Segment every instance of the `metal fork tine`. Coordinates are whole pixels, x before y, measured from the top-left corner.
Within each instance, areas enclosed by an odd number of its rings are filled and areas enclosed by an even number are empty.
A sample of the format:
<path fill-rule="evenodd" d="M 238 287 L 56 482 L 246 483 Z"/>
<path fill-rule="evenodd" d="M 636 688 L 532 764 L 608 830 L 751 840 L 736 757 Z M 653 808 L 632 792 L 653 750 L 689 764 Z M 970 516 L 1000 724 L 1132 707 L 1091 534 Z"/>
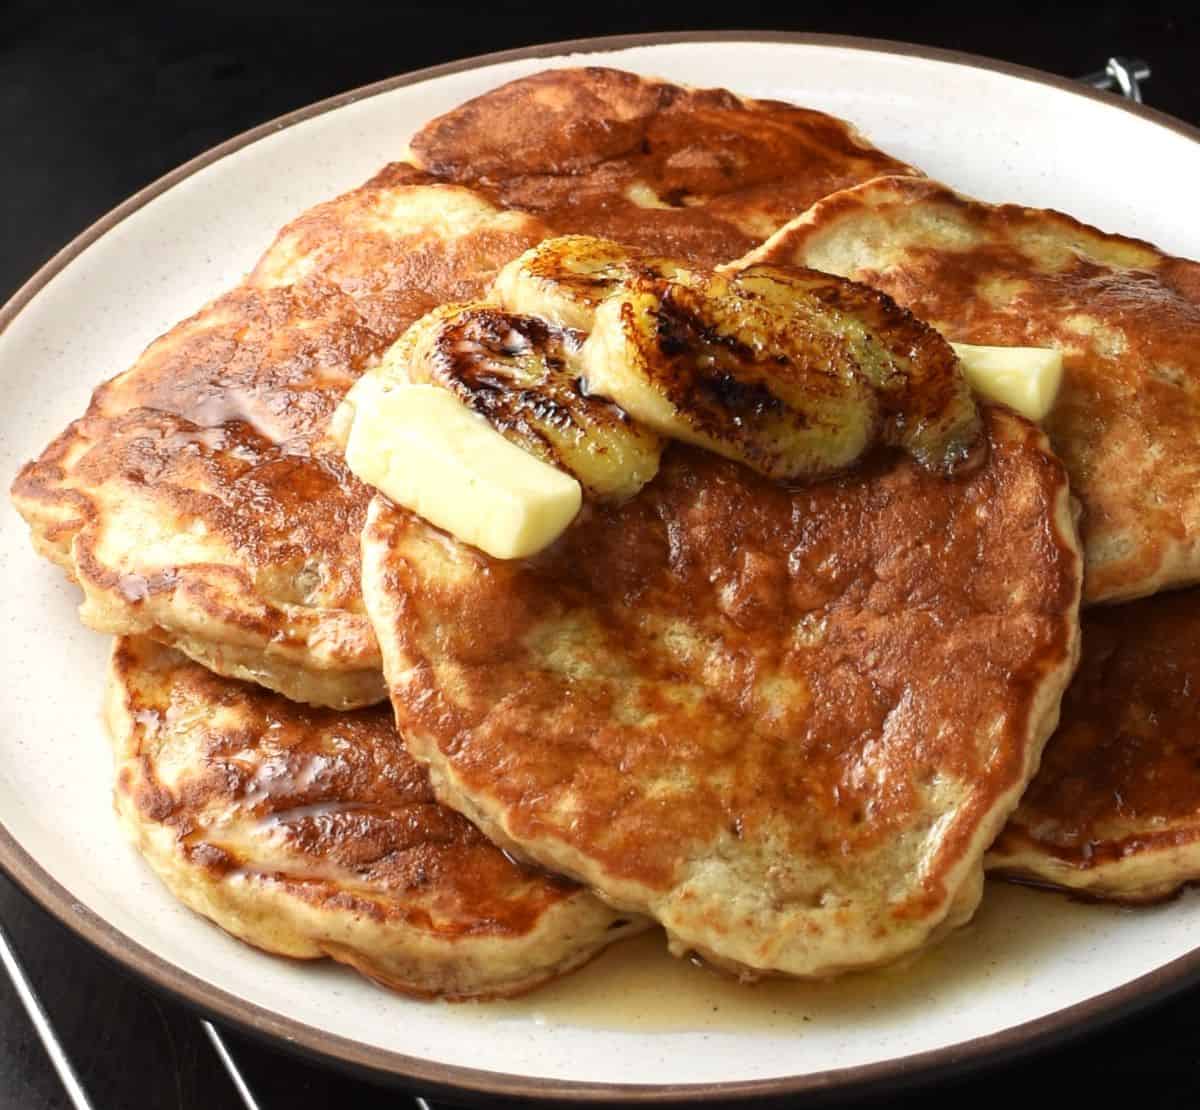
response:
<path fill-rule="evenodd" d="M 35 1029 L 75 1110 L 95 1110 L 76 1073 L 53 1027 L 52 1023 L 17 956 L 6 930 L 0 924 L 0 957 L 21 1002 Z"/>

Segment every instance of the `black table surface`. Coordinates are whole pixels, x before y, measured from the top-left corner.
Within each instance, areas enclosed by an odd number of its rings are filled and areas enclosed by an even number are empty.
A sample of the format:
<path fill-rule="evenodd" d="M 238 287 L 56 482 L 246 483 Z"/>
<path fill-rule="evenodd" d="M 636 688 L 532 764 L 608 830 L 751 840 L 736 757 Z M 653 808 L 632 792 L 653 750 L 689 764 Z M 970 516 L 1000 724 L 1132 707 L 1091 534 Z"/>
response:
<path fill-rule="evenodd" d="M 159 4 L 111 11 L 103 4 L 0 4 L 0 298 L 5 298 L 56 249 L 129 194 L 214 143 L 280 114 L 357 85 L 454 58 L 542 41 L 635 31 L 743 27 L 866 35 L 961 49 L 1074 76 L 1100 68 L 1109 54 L 1141 55 L 1155 71 L 1145 91 L 1148 104 L 1200 124 L 1200 46 L 1195 3 L 1095 3 L 1086 8 L 1010 1 L 996 5 L 891 4 L 884 12 L 847 3 L 736 4 L 719 9 L 624 0 L 550 6 L 429 4 L 360 6 L 348 2 Z M 156 993 L 99 955 L 36 906 L 8 880 L 0 877 L 0 914 L 96 1107 L 237 1108 L 240 1102 L 191 1011 Z M 1085 1033 L 1064 1045 L 924 1088 L 854 1099 L 852 1105 L 931 1108 L 994 1101 L 1015 1105 L 1069 1088 L 1072 1104 L 1194 1108 L 1200 1104 L 1200 988 L 1194 988 L 1102 1031 Z M 396 1092 L 351 1079 L 237 1035 L 229 1039 L 264 1109 L 319 1107 L 335 1101 L 362 1108 L 406 1106 Z M 0 1106 L 47 1110 L 69 1105 L 12 988 L 0 979 Z"/>

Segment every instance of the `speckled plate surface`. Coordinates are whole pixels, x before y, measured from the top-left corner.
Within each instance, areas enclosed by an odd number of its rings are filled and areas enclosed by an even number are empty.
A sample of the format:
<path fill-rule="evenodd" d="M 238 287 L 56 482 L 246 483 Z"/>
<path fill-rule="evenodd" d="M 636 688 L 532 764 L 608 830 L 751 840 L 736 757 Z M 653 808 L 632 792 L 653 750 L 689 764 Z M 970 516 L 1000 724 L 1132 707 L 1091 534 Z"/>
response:
<path fill-rule="evenodd" d="M 78 626 L 76 590 L 30 550 L 25 528 L 7 503 L 0 512 L 0 574 L 7 586 L 0 668 L 0 863 L 44 904 L 104 951 L 213 1014 L 342 1063 L 445 1092 L 655 1102 L 788 1094 L 893 1081 L 1027 1048 L 1112 1017 L 1200 977 L 1200 893 L 1139 912 L 1069 903 L 1059 896 L 992 884 L 975 925 L 905 968 L 814 986 L 775 984 L 751 991 L 666 958 L 652 937 L 615 950 L 578 974 L 522 1001 L 454 1006 L 408 1002 L 332 967 L 291 963 L 257 954 L 177 905 L 121 839 L 110 808 L 110 756 L 98 716 L 107 641 Z M 134 198 L 85 234 L 32 279 L 0 316 L 0 473 L 8 476 L 83 408 L 95 384 L 132 363 L 144 344 L 246 272 L 286 219 L 315 202 L 359 183 L 403 149 L 404 138 L 426 119 L 498 83 L 553 63 L 602 62 L 686 82 L 793 100 L 849 118 L 883 149 L 980 198 L 1060 207 L 1104 228 L 1142 236 L 1175 253 L 1200 257 L 1200 225 L 1194 218 L 1194 183 L 1200 179 L 1199 135 L 1180 123 L 1037 74 L 934 51 L 832 38 L 743 35 L 581 42 L 479 59 L 395 79 L 295 114 L 211 152 Z"/>

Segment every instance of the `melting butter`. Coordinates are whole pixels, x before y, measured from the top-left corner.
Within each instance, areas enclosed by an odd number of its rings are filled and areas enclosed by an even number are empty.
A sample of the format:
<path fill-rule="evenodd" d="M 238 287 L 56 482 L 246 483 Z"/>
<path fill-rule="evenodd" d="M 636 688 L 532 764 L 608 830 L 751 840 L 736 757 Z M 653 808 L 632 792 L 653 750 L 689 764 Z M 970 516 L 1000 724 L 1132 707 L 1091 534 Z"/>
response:
<path fill-rule="evenodd" d="M 355 385 L 346 402 L 354 409 L 346 446 L 346 460 L 354 475 L 455 537 L 503 560 L 535 554 L 559 536 L 575 516 L 582 503 L 582 490 L 576 479 L 513 445 L 449 391 L 425 384 L 385 384 L 368 374 Z"/>
<path fill-rule="evenodd" d="M 1063 376 L 1062 351 L 1047 348 L 986 346 L 952 343 L 969 384 L 976 393 L 987 399 L 1008 405 L 1031 420 L 1040 421 L 1049 413 L 1057 396 Z"/>

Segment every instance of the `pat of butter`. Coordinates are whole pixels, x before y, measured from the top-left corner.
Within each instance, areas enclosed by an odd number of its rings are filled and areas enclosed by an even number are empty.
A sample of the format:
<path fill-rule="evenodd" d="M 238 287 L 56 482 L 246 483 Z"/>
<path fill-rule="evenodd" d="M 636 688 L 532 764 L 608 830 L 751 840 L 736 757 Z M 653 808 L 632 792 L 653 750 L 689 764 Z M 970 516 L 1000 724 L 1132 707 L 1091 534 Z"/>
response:
<path fill-rule="evenodd" d="M 443 530 L 497 558 L 512 559 L 531 555 L 547 546 L 565 530 L 580 508 L 583 493 L 577 480 L 514 445 L 446 390 L 434 385 L 384 383 L 369 374 L 357 382 L 346 400 L 354 410 L 346 445 L 346 459 L 351 470 L 360 479 Z"/>
<path fill-rule="evenodd" d="M 1046 348 L 985 346 L 952 343 L 968 382 L 974 391 L 987 399 L 1006 404 L 1031 420 L 1040 421 L 1048 414 L 1053 405 L 1061 383 L 1063 371 L 1061 351 Z"/>

